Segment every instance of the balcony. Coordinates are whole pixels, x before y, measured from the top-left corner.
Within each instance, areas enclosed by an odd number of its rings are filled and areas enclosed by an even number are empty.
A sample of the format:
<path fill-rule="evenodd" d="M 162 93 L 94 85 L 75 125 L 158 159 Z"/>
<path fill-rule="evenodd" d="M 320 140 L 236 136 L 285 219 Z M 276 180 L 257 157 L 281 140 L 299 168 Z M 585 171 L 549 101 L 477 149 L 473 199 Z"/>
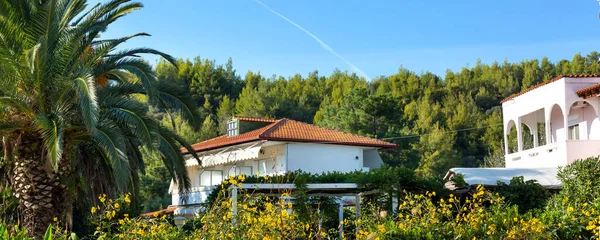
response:
<path fill-rule="evenodd" d="M 600 140 L 565 140 L 567 141 L 557 142 L 505 155 L 506 168 L 530 168 L 563 166 L 576 160 L 600 155 Z"/>

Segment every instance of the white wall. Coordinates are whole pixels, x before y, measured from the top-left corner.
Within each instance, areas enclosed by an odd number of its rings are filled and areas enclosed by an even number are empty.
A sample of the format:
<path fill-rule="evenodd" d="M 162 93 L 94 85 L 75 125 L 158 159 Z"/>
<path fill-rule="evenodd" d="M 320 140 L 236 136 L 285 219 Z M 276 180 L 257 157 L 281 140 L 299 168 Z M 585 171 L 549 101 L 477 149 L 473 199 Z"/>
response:
<path fill-rule="evenodd" d="M 372 169 L 381 167 L 383 164 L 383 162 L 381 158 L 377 149 L 364 149 L 363 154 L 364 160 L 363 167 L 367 167 L 370 171 Z"/>
<path fill-rule="evenodd" d="M 505 139 L 510 129 L 508 124 L 513 122 L 518 126 L 522 123 L 532 122 L 528 114 L 543 108 L 544 118 L 536 116 L 537 120 L 543 119 L 546 123 L 546 130 L 551 133 L 547 135 L 547 139 L 551 139 L 552 144 L 535 148 L 505 155 L 506 167 L 526 167 L 559 166 L 564 165 L 573 158 L 579 158 L 597 154 L 599 146 L 594 140 L 600 139 L 600 122 L 597 111 L 600 107 L 600 98 L 594 97 L 583 99 L 575 94 L 579 90 L 591 86 L 600 82 L 600 78 L 564 78 L 532 90 L 514 98 L 502 104 Z M 570 120 L 573 124 L 579 122 L 580 139 L 577 143 L 567 140 L 567 130 Z M 587 101 L 592 106 L 582 109 L 571 109 L 572 104 L 578 101 Z"/>
<path fill-rule="evenodd" d="M 347 146 L 328 144 L 294 143 L 288 143 L 288 157 L 287 162 L 289 171 L 294 171 L 300 169 L 306 172 L 315 173 L 321 173 L 331 171 L 348 172 L 362 169 L 363 159 L 362 148 L 355 146 Z"/>

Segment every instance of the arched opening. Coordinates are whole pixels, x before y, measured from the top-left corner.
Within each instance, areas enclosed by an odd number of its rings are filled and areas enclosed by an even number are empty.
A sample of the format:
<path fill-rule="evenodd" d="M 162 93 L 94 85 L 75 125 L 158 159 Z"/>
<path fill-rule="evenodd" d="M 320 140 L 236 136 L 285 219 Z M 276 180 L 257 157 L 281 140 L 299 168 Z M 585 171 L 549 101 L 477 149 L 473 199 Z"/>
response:
<path fill-rule="evenodd" d="M 513 153 L 518 152 L 518 147 L 517 132 L 514 121 L 510 120 L 507 125 L 506 129 L 508 129 L 507 134 L 507 140 L 508 152 L 509 154 Z"/>
<path fill-rule="evenodd" d="M 529 126 L 525 124 L 522 123 L 521 126 L 523 145 L 523 150 L 525 150 L 530 149 L 534 147 L 534 138 L 531 130 Z"/>
<path fill-rule="evenodd" d="M 566 140 L 565 128 L 564 117 L 562 109 L 561 109 L 559 105 L 554 104 L 551 110 L 550 117 L 550 122 L 551 142 L 557 142 Z"/>
<path fill-rule="evenodd" d="M 598 130 L 592 130 L 598 127 L 598 121 L 596 112 L 591 104 L 586 101 L 577 101 L 570 106 L 568 118 L 567 129 L 567 135 L 569 140 L 577 140 L 598 139 L 598 135 L 593 133 Z"/>

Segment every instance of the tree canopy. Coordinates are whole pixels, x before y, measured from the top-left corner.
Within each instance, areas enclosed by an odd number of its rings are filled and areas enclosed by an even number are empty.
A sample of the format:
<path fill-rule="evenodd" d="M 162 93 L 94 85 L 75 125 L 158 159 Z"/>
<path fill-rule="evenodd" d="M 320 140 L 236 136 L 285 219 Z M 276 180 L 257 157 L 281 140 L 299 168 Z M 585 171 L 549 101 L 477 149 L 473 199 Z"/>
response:
<path fill-rule="evenodd" d="M 288 77 L 279 76 L 265 77 L 258 72 L 250 71 L 240 78 L 234 70 L 231 58 L 225 65 L 219 65 L 210 60 L 196 58 L 192 61 L 181 59 L 177 61 L 178 69 L 163 61 L 156 66 L 158 79 L 178 79 L 194 97 L 204 113 L 204 118 L 210 118 L 223 134 L 224 121 L 234 115 L 260 117 L 289 118 L 362 135 L 383 139 L 398 144 L 399 148 L 382 152 L 385 161 L 391 165 L 401 165 L 415 169 L 421 174 L 429 176 L 440 176 L 452 167 L 498 166 L 503 155 L 502 119 L 500 102 L 503 98 L 559 75 L 599 73 L 598 52 L 592 52 L 586 55 L 577 54 L 570 60 L 563 60 L 553 63 L 546 58 L 526 60 L 515 63 L 506 61 L 487 64 L 477 61 L 473 67 L 465 67 L 456 72 L 448 70 L 444 76 L 438 76 L 430 72 L 416 73 L 401 67 L 397 73 L 367 81 L 353 73 L 336 70 L 328 76 L 321 75 L 316 71 L 304 75 L 298 74 Z"/>

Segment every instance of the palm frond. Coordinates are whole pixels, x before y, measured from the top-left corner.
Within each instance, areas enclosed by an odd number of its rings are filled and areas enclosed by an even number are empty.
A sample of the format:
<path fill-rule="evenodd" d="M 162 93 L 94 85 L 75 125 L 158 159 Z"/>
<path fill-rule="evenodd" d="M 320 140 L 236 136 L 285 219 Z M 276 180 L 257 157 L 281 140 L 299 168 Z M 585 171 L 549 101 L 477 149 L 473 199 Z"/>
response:
<path fill-rule="evenodd" d="M 140 57 L 139 54 L 149 54 L 158 55 L 162 57 L 170 63 L 176 66 L 176 59 L 170 55 L 160 51 L 150 48 L 135 48 L 137 49 L 123 50 L 113 54 L 107 54 L 105 57 L 120 59 L 126 57 Z"/>
<path fill-rule="evenodd" d="M 102 95 L 100 105 L 103 118 L 110 119 L 120 126 L 124 130 L 129 130 L 141 141 L 147 145 L 152 144 L 152 133 L 154 130 L 154 125 L 151 119 L 146 116 L 147 106 L 134 100 L 102 91 Z"/>
<path fill-rule="evenodd" d="M 125 139 L 121 133 L 120 130 L 115 123 L 108 120 L 103 120 L 96 130 L 92 135 L 92 138 L 102 149 L 110 160 L 113 174 L 114 174 L 115 182 L 119 188 L 124 188 L 129 182 L 129 163 L 126 154 L 125 143 Z"/>
<path fill-rule="evenodd" d="M 15 97 L 11 97 L 5 96 L 7 97 L 0 97 L 0 107 L 12 107 L 16 108 L 21 112 L 31 117 L 34 116 L 34 109 L 28 106 L 26 102 Z"/>
<path fill-rule="evenodd" d="M 94 80 L 90 75 L 86 77 L 81 77 L 74 80 L 75 85 L 77 90 L 79 101 L 79 105 L 81 109 L 84 124 L 88 130 L 93 132 L 98 119 L 98 106 L 97 102 L 95 85 Z"/>
<path fill-rule="evenodd" d="M 179 191 L 184 193 L 188 191 L 191 187 L 191 182 L 188 175 L 185 165 L 185 160 L 182 155 L 176 142 L 178 135 L 163 127 L 160 127 L 157 135 L 156 136 L 156 141 L 158 144 L 157 149 L 161 154 L 163 162 L 176 182 L 179 188 Z"/>
<path fill-rule="evenodd" d="M 58 164 L 61 159 L 63 151 L 63 137 L 62 124 L 55 119 L 51 119 L 44 114 L 39 114 L 35 120 L 36 125 L 36 129 L 39 133 L 43 141 L 47 154 L 47 159 L 50 163 L 54 171 L 58 171 Z"/>
<path fill-rule="evenodd" d="M 197 108 L 195 103 L 188 94 L 184 91 L 180 87 L 168 82 L 164 81 L 160 81 L 158 86 L 158 90 L 160 95 L 160 104 L 159 106 L 166 110 L 175 110 L 181 113 L 183 118 L 188 121 L 194 130 L 198 130 L 202 124 L 200 113 Z"/>
<path fill-rule="evenodd" d="M 99 65 L 99 69 L 98 69 L 93 72 L 108 72 L 114 70 L 123 70 L 127 71 L 136 76 L 138 80 L 144 88 L 146 92 L 146 94 L 152 102 L 157 102 L 159 97 L 158 94 L 156 77 L 151 65 L 139 59 L 133 58 L 124 58 L 118 59 L 110 58 L 108 59 L 104 59 L 103 63 Z"/>

